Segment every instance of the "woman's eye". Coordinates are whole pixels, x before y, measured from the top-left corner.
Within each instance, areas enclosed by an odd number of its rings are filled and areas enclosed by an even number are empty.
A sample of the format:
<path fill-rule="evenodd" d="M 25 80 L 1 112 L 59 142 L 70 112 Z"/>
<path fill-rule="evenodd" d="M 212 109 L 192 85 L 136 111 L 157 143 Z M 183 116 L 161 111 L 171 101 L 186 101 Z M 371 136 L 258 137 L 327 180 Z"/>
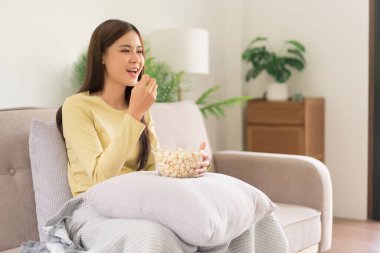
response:
<path fill-rule="evenodd" d="M 131 51 L 127 49 L 123 49 L 125 50 L 121 50 L 121 52 L 126 53 L 130 53 Z M 136 52 L 137 54 L 141 54 L 144 52 L 141 50 L 137 50 Z"/>

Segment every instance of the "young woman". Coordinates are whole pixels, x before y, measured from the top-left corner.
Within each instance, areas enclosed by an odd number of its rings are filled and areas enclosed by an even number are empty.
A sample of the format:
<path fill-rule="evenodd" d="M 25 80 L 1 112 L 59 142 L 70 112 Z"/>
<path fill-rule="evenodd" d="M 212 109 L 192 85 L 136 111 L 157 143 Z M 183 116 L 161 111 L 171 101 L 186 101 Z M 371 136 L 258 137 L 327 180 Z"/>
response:
<path fill-rule="evenodd" d="M 151 149 L 159 147 L 149 109 L 155 101 L 157 94 L 157 85 L 155 79 L 143 74 L 144 68 L 144 46 L 139 32 L 136 27 L 129 23 L 119 20 L 109 20 L 100 24 L 95 30 L 92 35 L 88 51 L 87 69 L 85 80 L 78 93 L 67 98 L 57 114 L 57 124 L 65 140 L 68 158 L 68 179 L 71 190 L 74 196 L 86 191 L 93 185 L 115 176 L 135 171 L 155 169 L 154 158 Z M 210 164 L 206 153 L 204 159 L 195 170 L 197 176 L 202 176 Z M 202 143 L 200 148 L 204 149 L 206 144 Z"/>

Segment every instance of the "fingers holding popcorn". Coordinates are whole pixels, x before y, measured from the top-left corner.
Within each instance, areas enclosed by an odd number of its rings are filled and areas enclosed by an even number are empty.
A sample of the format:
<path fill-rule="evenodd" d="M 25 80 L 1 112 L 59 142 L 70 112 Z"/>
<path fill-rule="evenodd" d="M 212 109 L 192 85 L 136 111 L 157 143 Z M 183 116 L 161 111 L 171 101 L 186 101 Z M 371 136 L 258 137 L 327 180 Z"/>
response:
<path fill-rule="evenodd" d="M 204 173 L 207 172 L 208 169 L 210 165 L 210 163 L 208 159 L 206 160 L 204 160 L 201 162 L 199 164 L 195 169 L 195 176 L 198 177 L 203 176 Z"/>

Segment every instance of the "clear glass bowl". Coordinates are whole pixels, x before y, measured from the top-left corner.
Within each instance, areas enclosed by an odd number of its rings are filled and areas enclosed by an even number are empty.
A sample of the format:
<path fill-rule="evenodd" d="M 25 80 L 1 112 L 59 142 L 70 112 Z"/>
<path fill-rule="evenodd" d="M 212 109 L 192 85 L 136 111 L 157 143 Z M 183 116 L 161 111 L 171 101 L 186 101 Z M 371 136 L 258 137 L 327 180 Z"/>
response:
<path fill-rule="evenodd" d="M 156 169 L 161 175 L 169 177 L 182 178 L 187 178 L 195 176 L 194 170 L 197 166 L 203 159 L 202 150 L 192 149 L 186 149 L 178 148 L 176 149 L 165 149 L 157 150 L 153 151 L 155 159 Z"/>

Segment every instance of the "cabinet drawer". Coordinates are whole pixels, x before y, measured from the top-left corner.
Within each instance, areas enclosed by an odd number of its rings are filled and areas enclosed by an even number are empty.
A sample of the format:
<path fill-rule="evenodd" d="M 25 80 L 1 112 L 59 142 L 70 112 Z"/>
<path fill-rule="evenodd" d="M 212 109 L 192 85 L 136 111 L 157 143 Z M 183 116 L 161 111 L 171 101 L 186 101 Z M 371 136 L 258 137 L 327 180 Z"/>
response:
<path fill-rule="evenodd" d="M 305 137 L 304 132 L 304 128 L 296 126 L 277 126 L 273 127 L 267 126 L 247 126 L 247 147 L 248 151 L 265 152 L 274 153 L 291 154 L 295 154 L 304 155 L 304 141 Z"/>
<path fill-rule="evenodd" d="M 257 124 L 287 125 L 303 125 L 305 116 L 304 107 L 304 102 L 295 102 L 291 101 L 279 102 L 273 102 L 269 103 L 265 101 L 258 100 L 258 101 L 253 100 L 248 103 L 247 110 L 247 119 L 248 123 Z"/>

